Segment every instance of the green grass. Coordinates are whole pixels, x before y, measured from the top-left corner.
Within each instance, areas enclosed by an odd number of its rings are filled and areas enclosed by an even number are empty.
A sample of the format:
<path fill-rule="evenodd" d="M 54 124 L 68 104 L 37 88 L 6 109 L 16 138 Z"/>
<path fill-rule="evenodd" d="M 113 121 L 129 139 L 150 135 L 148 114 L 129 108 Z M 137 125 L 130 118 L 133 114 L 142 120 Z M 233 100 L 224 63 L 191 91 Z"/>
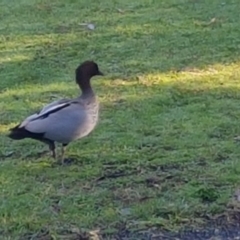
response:
<path fill-rule="evenodd" d="M 235 0 L 222 1 L 172 0 L 117 0 L 113 1 L 61 0 L 50 1 L 44 0 L 1 0 L 0 7 L 0 158 L 0 227 L 1 239 L 27 239 L 26 234 L 36 236 L 41 229 L 48 229 L 51 235 L 58 239 L 74 229 L 89 230 L 99 229 L 106 233 L 116 232 L 121 226 L 131 229 L 151 227 L 162 227 L 172 230 L 187 225 L 196 226 L 204 221 L 206 215 L 213 216 L 227 211 L 227 206 L 240 183 L 240 147 L 233 139 L 240 133 L 239 121 L 240 117 L 240 33 L 239 2 Z M 99 125 L 90 136 L 69 145 L 66 155 L 75 157 L 77 161 L 70 166 L 52 166 L 53 160 L 48 155 L 39 156 L 47 147 L 33 140 L 13 141 L 5 137 L 8 129 L 55 98 L 76 96 L 80 93 L 74 82 L 74 71 L 78 64 L 86 59 L 94 59 L 106 76 L 93 80 L 93 86 L 101 102 L 101 113 Z M 92 31 L 82 26 L 84 22 L 94 23 L 96 28 Z M 119 173 L 123 176 L 109 178 Z M 104 175 L 110 176 L 100 180 Z"/>

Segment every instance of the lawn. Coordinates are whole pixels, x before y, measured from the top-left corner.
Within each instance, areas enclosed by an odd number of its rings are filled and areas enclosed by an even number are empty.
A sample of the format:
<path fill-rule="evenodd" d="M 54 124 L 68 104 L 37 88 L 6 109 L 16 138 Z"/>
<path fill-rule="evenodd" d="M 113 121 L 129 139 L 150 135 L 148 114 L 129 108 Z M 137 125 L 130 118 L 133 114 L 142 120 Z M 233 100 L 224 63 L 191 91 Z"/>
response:
<path fill-rule="evenodd" d="M 39 239 L 45 232 L 54 239 L 73 239 L 78 232 L 99 230 L 106 237 L 125 229 L 133 231 L 154 228 L 176 231 L 186 226 L 199 227 L 210 218 L 215 218 L 221 214 L 228 215 L 232 208 L 238 211 L 240 205 L 233 197 L 240 184 L 240 144 L 233 139 L 240 134 L 240 35 L 239 0 L 220 1 L 176 0 L 94 0 L 53 0 L 1 0 L 0 5 L 0 170 L 0 229 L 1 239 Z M 92 83 L 101 103 L 100 121 L 95 131 L 88 137 L 70 144 L 66 153 L 73 161 L 67 166 L 56 165 L 47 153 L 48 147 L 34 140 L 12 141 L 6 137 L 8 129 L 49 102 L 62 97 L 74 97 L 80 94 L 74 80 L 74 71 L 78 64 L 89 59 L 96 61 L 106 76 L 93 79 Z M 90 29 L 82 23 L 92 23 L 96 28 Z"/>

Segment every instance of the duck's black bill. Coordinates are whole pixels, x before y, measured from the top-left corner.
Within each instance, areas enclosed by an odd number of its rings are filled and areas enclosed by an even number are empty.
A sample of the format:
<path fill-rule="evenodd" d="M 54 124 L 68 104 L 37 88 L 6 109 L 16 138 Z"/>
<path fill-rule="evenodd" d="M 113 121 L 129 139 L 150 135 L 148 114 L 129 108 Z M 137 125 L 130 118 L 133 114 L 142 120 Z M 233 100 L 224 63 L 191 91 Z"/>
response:
<path fill-rule="evenodd" d="M 103 76 L 104 74 L 100 71 L 98 71 L 98 75 L 99 75 Z"/>

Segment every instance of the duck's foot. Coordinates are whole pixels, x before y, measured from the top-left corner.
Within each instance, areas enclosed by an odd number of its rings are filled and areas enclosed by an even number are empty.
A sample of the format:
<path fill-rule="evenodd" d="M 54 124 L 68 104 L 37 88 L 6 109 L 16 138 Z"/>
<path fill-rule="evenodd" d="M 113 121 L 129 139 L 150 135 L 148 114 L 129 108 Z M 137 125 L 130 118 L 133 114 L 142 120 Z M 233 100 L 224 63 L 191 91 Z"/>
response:
<path fill-rule="evenodd" d="M 75 163 L 76 161 L 76 159 L 72 158 L 64 158 L 62 162 L 61 160 L 62 165 L 71 165 Z"/>
<path fill-rule="evenodd" d="M 77 161 L 77 159 L 73 158 L 63 158 L 65 159 L 60 159 L 56 161 L 55 160 L 52 164 L 52 167 L 61 166 L 69 166 L 75 164 Z"/>

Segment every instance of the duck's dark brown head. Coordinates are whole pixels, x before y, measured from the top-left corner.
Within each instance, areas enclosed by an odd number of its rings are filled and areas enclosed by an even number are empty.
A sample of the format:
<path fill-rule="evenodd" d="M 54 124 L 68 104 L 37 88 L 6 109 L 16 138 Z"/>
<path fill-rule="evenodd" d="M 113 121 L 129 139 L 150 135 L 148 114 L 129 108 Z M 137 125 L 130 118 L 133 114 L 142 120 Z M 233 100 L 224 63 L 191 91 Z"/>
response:
<path fill-rule="evenodd" d="M 93 76 L 102 75 L 104 74 L 99 70 L 98 64 L 93 61 L 86 61 L 77 67 L 76 72 L 76 83 L 80 85 L 83 83 L 84 84 L 85 82 L 90 80 Z"/>

